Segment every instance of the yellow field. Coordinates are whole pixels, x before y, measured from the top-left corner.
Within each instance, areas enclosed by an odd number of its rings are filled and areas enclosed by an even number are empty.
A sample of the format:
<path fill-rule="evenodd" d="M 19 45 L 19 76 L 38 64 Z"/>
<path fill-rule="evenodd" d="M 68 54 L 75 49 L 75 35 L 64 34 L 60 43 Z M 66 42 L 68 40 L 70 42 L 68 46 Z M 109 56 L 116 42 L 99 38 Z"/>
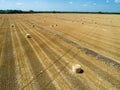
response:
<path fill-rule="evenodd" d="M 102 15 L 94 14 L 18 14 L 14 15 L 0 15 L 0 90 L 120 90 L 120 15 L 106 15 L 100 14 Z M 74 73 L 72 70 L 72 66 L 77 64 L 81 64 L 83 71 L 83 73 Z M 25 34 L 30 34 L 32 38 L 27 38 Z"/>

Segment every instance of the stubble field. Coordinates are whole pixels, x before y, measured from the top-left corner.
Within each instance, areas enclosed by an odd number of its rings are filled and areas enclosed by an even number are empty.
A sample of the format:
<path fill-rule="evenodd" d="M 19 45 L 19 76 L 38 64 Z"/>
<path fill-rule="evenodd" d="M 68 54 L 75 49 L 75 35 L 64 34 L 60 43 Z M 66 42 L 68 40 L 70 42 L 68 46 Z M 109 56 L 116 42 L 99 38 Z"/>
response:
<path fill-rule="evenodd" d="M 120 90 L 120 15 L 88 14 L 18 14 L 8 15 L 2 14 L 4 15 L 0 15 L 0 90 Z M 74 73 L 72 70 L 72 66 L 77 64 L 81 65 L 83 72 L 81 73 Z M 25 34 L 30 34 L 32 38 L 27 38 Z"/>

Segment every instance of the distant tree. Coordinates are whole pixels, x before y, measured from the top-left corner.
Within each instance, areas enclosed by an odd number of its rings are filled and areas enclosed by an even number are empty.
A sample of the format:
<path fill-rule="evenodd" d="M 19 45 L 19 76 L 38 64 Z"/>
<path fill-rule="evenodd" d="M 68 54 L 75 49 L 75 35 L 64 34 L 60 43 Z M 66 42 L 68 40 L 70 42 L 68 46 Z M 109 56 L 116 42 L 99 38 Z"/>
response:
<path fill-rule="evenodd" d="M 105 14 L 101 11 L 99 11 L 98 14 Z"/>
<path fill-rule="evenodd" d="M 27 11 L 30 13 L 34 13 L 34 11 L 32 10 Z"/>

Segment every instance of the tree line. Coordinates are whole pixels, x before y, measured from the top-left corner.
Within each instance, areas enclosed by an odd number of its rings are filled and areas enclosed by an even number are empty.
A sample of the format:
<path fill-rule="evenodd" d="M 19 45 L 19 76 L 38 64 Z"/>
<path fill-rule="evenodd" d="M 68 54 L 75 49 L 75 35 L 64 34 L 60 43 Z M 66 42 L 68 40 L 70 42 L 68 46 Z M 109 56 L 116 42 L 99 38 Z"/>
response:
<path fill-rule="evenodd" d="M 35 11 L 31 10 L 27 11 L 17 10 L 0 10 L 0 14 L 16 14 L 29 13 L 76 13 L 80 14 L 78 13 L 83 14 L 120 14 L 120 12 L 100 12 L 102 11 L 96 12 L 84 12 L 70 11 Z"/>
<path fill-rule="evenodd" d="M 24 13 L 32 13 L 35 12 L 31 10 L 29 11 L 16 10 L 0 10 L 0 14 L 11 14 Z"/>

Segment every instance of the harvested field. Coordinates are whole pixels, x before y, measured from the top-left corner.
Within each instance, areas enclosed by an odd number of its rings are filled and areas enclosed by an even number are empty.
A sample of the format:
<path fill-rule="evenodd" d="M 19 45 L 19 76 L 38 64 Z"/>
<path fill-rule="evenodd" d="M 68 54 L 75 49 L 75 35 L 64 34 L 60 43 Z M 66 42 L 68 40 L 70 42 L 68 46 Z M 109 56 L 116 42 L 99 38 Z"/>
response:
<path fill-rule="evenodd" d="M 0 90 L 120 90 L 120 15 L 88 14 L 11 14 L 7 15 L 3 14 L 4 15 L 0 15 Z M 80 65 L 81 67 L 82 73 L 75 73 L 72 69 L 73 65 Z"/>

